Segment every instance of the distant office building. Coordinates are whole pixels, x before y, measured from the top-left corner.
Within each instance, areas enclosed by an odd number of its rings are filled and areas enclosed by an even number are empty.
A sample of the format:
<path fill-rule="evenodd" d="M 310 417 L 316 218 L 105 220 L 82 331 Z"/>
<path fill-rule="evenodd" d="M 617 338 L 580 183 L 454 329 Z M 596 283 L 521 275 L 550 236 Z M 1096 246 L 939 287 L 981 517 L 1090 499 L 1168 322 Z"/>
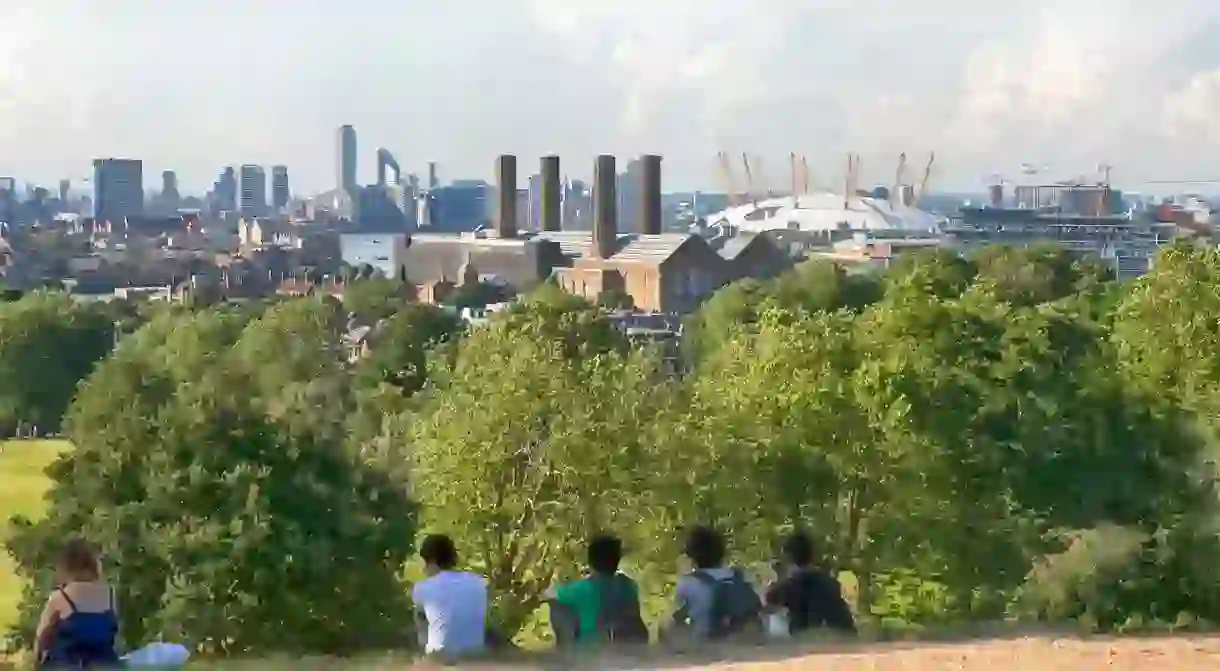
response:
<path fill-rule="evenodd" d="M 71 187 L 71 181 L 68 179 L 62 179 L 59 183 L 58 197 L 61 202 L 66 203 L 69 199 Z"/>
<path fill-rule="evenodd" d="M 470 231 L 489 226 L 491 221 L 494 188 L 482 180 L 459 180 L 445 186 L 430 190 L 428 206 L 428 225 L 432 230 L 446 232 L 457 232 Z"/>
<path fill-rule="evenodd" d="M 640 232 L 642 219 L 641 199 L 643 180 L 642 176 L 643 164 L 641 160 L 635 159 L 628 163 L 623 173 L 618 176 L 617 183 L 619 230 L 626 232 Z"/>
<path fill-rule="evenodd" d="M 289 180 L 287 167 L 282 165 L 272 166 L 272 204 L 273 210 L 277 213 L 283 212 L 287 208 L 290 198 Z"/>
<path fill-rule="evenodd" d="M 14 223 L 16 199 L 15 189 L 16 183 L 14 178 L 8 177 L 0 177 L 0 225 L 7 227 Z"/>
<path fill-rule="evenodd" d="M 592 190 L 586 183 L 580 180 L 567 180 L 563 188 L 561 201 L 562 221 L 562 230 L 592 230 Z"/>
<path fill-rule="evenodd" d="M 528 182 L 528 203 L 526 207 L 526 221 L 524 228 L 528 230 L 541 230 L 542 194 L 542 186 L 543 178 L 541 174 L 537 173 L 530 176 Z"/>
<path fill-rule="evenodd" d="M 144 213 L 144 199 L 142 161 L 129 159 L 108 158 L 94 160 L 93 193 L 94 219 L 116 223 L 124 222 L 128 217 L 142 217 Z"/>
<path fill-rule="evenodd" d="M 212 191 L 209 195 L 209 206 L 213 214 L 219 214 L 223 212 L 235 212 L 237 208 L 237 181 L 236 174 L 233 168 L 230 166 L 225 168 L 213 185 Z"/>
<path fill-rule="evenodd" d="M 349 266 L 359 269 L 366 265 L 388 278 L 397 277 L 399 273 L 396 269 L 402 265 L 401 250 L 406 248 L 405 241 L 408 236 L 404 233 L 357 233 L 340 235 L 340 253 L 342 261 Z"/>
<path fill-rule="evenodd" d="M 264 170 L 261 166 L 253 165 L 242 165 L 240 169 L 240 198 L 239 209 L 242 216 L 251 217 L 265 216 L 267 207 L 267 194 L 266 175 Z"/>
<path fill-rule="evenodd" d="M 428 176 L 427 187 L 429 190 L 438 188 L 439 186 L 438 169 L 437 162 L 431 160 L 428 164 Z"/>
<path fill-rule="evenodd" d="M 355 129 L 350 125 L 344 125 L 339 128 L 337 146 L 337 187 L 354 194 L 358 186 L 357 171 L 357 139 Z"/>
<path fill-rule="evenodd" d="M 161 202 L 170 209 L 176 209 L 179 205 L 181 199 L 178 186 L 178 180 L 175 172 L 171 170 L 166 170 L 162 174 Z"/>

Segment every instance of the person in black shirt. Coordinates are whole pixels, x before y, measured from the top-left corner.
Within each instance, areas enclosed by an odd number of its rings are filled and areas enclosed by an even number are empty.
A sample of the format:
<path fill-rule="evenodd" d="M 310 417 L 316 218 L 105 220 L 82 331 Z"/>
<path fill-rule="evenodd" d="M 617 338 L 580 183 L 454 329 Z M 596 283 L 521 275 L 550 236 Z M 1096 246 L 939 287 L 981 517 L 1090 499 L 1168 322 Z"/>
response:
<path fill-rule="evenodd" d="M 813 628 L 827 628 L 846 633 L 856 632 L 852 613 L 842 595 L 841 587 L 837 579 L 814 566 L 814 545 L 808 534 L 796 532 L 785 541 L 784 548 L 785 558 L 790 565 L 782 577 L 768 588 L 765 595 L 765 602 L 768 607 L 786 611 L 789 633 L 795 635 Z"/>

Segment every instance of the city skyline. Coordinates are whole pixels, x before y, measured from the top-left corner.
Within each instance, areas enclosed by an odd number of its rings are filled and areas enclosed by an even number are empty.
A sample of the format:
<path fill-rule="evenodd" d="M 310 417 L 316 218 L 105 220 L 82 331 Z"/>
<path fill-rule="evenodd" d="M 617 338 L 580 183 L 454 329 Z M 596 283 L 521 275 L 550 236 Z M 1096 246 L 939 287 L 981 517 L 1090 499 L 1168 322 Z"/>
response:
<path fill-rule="evenodd" d="M 1015 5 L 933 0 L 909 7 L 879 0 L 774 0 L 763 10 L 725 0 L 597 3 L 578 0 L 458 0 L 433 6 L 360 0 L 338 5 L 320 0 L 267 0 L 254 7 L 231 0 L 173 3 L 133 0 L 120 7 L 94 0 L 8 0 L 0 15 L 0 172 L 52 187 L 62 178 L 79 182 L 96 156 L 143 159 L 146 179 L 175 169 L 184 193 L 203 193 L 223 165 L 287 165 L 300 195 L 334 187 L 336 128 L 351 123 L 361 138 L 357 178 L 362 185 L 374 181 L 374 146 L 391 150 L 406 173 L 425 174 L 427 161 L 438 160 L 444 177 L 490 178 L 496 154 L 562 155 L 566 174 L 587 176 L 598 153 L 666 155 L 666 189 L 720 188 L 714 165 L 716 151 L 762 155 L 766 182 L 785 184 L 788 151 L 806 154 L 818 186 L 838 186 L 847 151 L 862 155 L 862 183 L 887 183 L 900 153 L 938 155 L 937 187 L 976 188 L 993 172 L 1015 177 L 1023 161 L 1049 166 L 1057 178 L 1092 172 L 1098 161 L 1115 164 L 1115 180 L 1137 187 L 1141 179 L 1212 179 L 1220 174 L 1220 50 L 1209 37 L 1220 24 L 1220 7 L 1203 0 L 1032 2 Z M 192 27 L 192 49 L 181 49 L 182 26 Z M 251 42 L 275 48 L 240 49 Z"/>

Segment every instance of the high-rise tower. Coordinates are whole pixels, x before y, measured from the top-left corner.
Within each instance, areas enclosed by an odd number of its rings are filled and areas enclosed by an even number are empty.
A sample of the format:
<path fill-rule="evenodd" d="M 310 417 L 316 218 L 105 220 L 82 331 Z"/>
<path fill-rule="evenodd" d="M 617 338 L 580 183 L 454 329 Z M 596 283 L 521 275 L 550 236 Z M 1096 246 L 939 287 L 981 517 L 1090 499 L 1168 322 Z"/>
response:
<path fill-rule="evenodd" d="M 144 201 L 142 161 L 129 159 L 108 158 L 94 160 L 94 174 L 93 179 L 94 197 L 93 201 L 95 219 L 117 224 L 123 222 L 128 217 L 139 217 L 144 215 Z"/>
<path fill-rule="evenodd" d="M 350 125 L 342 125 L 338 131 L 337 154 L 337 187 L 354 194 L 358 186 L 357 175 L 357 141 L 355 129 Z"/>
<path fill-rule="evenodd" d="M 240 167 L 239 175 L 240 191 L 240 201 L 239 206 L 241 215 L 245 217 L 256 217 L 265 215 L 267 206 L 266 191 L 266 175 L 264 169 L 260 166 L 247 164 Z"/>
<path fill-rule="evenodd" d="M 280 213 L 287 208 L 290 197 L 288 167 L 281 165 L 272 166 L 272 206 L 275 213 Z"/>

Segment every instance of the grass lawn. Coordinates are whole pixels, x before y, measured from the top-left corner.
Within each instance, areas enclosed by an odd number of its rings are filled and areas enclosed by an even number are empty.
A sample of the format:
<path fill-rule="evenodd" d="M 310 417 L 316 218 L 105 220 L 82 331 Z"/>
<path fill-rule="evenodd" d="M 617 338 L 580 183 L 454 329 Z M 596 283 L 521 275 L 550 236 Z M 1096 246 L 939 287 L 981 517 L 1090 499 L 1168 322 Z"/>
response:
<path fill-rule="evenodd" d="M 58 455 L 69 447 L 65 441 L 45 440 L 2 441 L 0 444 L 0 505 L 0 541 L 4 539 L 11 516 L 21 514 L 35 518 L 41 514 L 44 504 L 43 496 L 50 483 L 43 471 Z M 6 552 L 0 550 L 0 635 L 7 631 L 14 620 L 21 596 L 22 586 L 14 575 L 11 559 Z"/>

